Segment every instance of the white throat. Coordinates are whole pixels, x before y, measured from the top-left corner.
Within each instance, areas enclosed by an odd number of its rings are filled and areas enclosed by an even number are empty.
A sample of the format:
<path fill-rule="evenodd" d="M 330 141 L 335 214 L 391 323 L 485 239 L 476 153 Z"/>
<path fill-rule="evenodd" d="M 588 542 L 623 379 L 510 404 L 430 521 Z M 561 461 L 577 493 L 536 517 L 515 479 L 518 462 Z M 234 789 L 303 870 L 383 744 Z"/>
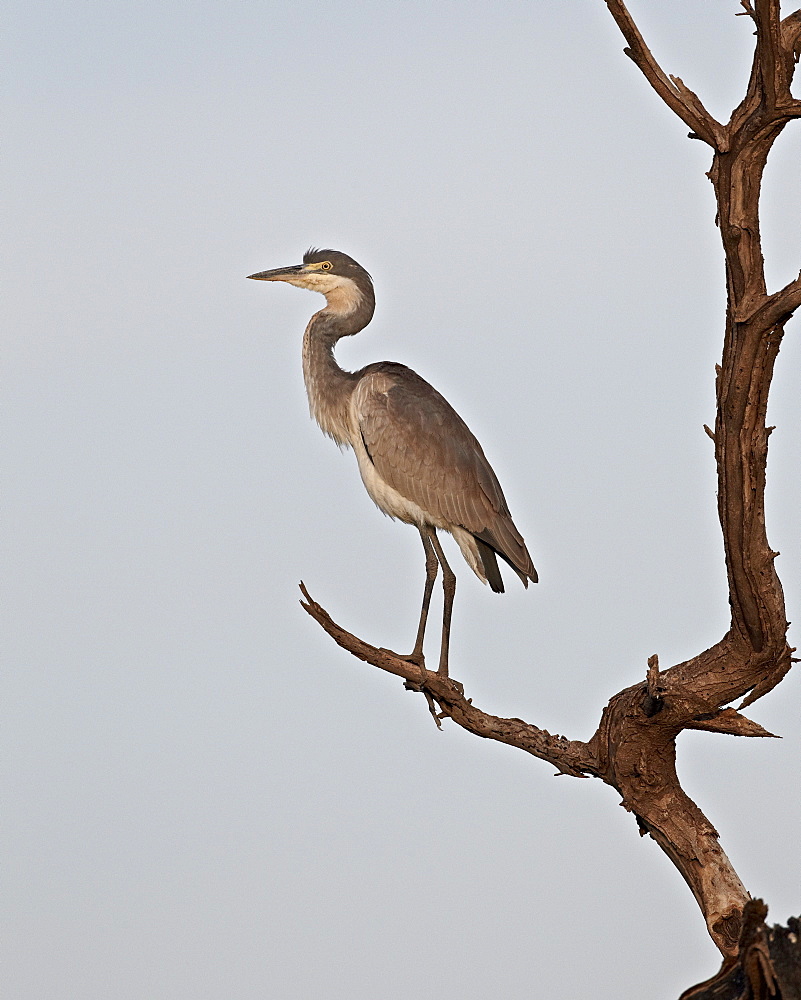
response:
<path fill-rule="evenodd" d="M 324 312 L 341 316 L 346 316 L 354 312 L 362 302 L 363 296 L 355 282 L 347 277 L 319 272 L 314 272 L 283 279 L 294 285 L 323 294 L 328 302 Z"/>

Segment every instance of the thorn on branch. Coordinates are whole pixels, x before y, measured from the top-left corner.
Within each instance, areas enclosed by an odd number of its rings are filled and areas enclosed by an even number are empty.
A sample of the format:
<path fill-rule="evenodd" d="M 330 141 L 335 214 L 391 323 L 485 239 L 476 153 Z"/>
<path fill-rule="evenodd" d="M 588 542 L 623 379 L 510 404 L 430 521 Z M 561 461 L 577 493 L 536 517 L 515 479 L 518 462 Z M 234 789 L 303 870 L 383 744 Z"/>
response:
<path fill-rule="evenodd" d="M 703 425 L 704 430 L 709 438 L 716 444 L 716 438 L 714 433 L 707 424 Z"/>
<path fill-rule="evenodd" d="M 727 708 L 711 714 L 699 716 L 686 725 L 687 729 L 706 731 L 738 736 L 770 738 L 780 738 L 758 724 L 744 716 L 732 708 Z"/>
<path fill-rule="evenodd" d="M 658 655 L 654 654 L 648 658 L 648 668 L 646 678 L 646 692 L 642 701 L 642 709 L 645 715 L 650 718 L 660 712 L 664 706 L 664 701 L 660 694 L 659 683 L 659 670 Z"/>
<path fill-rule="evenodd" d="M 659 664 L 658 659 L 658 654 L 654 654 L 648 658 L 647 684 L 649 696 L 654 698 L 658 697 Z"/>

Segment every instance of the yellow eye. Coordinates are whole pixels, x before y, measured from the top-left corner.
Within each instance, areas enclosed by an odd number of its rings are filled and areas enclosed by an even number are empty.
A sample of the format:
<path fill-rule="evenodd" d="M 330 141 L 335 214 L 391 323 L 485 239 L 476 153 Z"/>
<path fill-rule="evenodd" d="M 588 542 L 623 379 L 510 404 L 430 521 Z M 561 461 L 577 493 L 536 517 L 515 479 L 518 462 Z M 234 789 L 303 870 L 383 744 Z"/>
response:
<path fill-rule="evenodd" d="M 330 261 L 325 261 L 320 265 L 322 270 L 326 270 L 327 271 L 332 269 L 332 265 Z"/>

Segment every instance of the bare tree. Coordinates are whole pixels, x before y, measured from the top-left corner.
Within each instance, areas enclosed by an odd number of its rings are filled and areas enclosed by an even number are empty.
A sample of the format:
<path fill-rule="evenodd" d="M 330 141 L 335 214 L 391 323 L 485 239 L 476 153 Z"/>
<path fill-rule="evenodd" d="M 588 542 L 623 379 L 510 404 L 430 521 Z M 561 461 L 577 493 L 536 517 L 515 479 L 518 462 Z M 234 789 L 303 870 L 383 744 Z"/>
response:
<path fill-rule="evenodd" d="M 645 681 L 615 694 L 603 710 L 598 729 L 588 742 L 567 739 L 516 718 L 500 718 L 483 712 L 468 699 L 461 684 L 369 644 L 341 628 L 302 586 L 305 609 L 341 647 L 372 665 L 405 679 L 407 688 L 424 693 L 437 720 L 448 718 L 476 735 L 505 742 L 551 763 L 566 775 L 598 777 L 616 789 L 644 835 L 649 833 L 678 869 L 698 902 L 710 935 L 725 959 L 720 974 L 684 996 L 801 996 L 801 950 L 792 935 L 765 928 L 766 906 L 750 897 L 720 845 L 717 830 L 681 788 L 675 768 L 676 739 L 681 730 L 692 729 L 754 737 L 771 735 L 740 711 L 779 685 L 794 661 L 786 636 L 788 627 L 783 594 L 765 527 L 764 496 L 769 429 L 765 421 L 771 377 L 786 323 L 801 304 L 801 275 L 779 290 L 768 294 L 760 238 L 759 206 L 762 175 L 771 147 L 788 122 L 801 116 L 801 100 L 794 99 L 789 88 L 801 51 L 801 9 L 781 19 L 779 0 L 742 0 L 741 7 L 757 28 L 754 58 L 746 94 L 726 125 L 715 120 L 698 97 L 680 79 L 666 74 L 655 59 L 622 1 L 605 0 L 628 45 L 625 50 L 660 97 L 691 130 L 690 137 L 708 143 L 714 154 L 709 176 L 717 199 L 717 221 L 725 254 L 728 295 L 722 360 L 717 370 L 715 431 L 706 428 L 716 447 L 719 517 L 723 534 L 731 610 L 731 627 L 718 643 L 690 659 L 662 671 L 655 656 L 650 657 Z"/>

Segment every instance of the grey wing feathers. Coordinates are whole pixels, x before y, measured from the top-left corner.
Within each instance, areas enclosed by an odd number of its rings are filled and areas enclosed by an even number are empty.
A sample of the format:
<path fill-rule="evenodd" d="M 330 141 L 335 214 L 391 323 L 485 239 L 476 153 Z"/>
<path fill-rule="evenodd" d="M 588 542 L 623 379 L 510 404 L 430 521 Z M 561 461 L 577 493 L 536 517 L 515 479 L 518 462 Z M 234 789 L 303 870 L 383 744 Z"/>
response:
<path fill-rule="evenodd" d="M 383 480 L 400 494 L 418 505 L 430 516 L 433 524 L 452 525 L 464 528 L 493 551 L 485 554 L 479 544 L 479 552 L 492 585 L 500 577 L 493 557 L 496 551 L 516 571 L 526 585 L 530 579 L 536 583 L 537 575 L 522 538 L 512 521 L 501 487 L 477 440 L 464 422 L 445 399 L 416 373 L 402 365 L 386 362 L 368 366 L 356 375 L 361 376 L 356 391 L 357 413 L 363 440 L 369 456 Z"/>

